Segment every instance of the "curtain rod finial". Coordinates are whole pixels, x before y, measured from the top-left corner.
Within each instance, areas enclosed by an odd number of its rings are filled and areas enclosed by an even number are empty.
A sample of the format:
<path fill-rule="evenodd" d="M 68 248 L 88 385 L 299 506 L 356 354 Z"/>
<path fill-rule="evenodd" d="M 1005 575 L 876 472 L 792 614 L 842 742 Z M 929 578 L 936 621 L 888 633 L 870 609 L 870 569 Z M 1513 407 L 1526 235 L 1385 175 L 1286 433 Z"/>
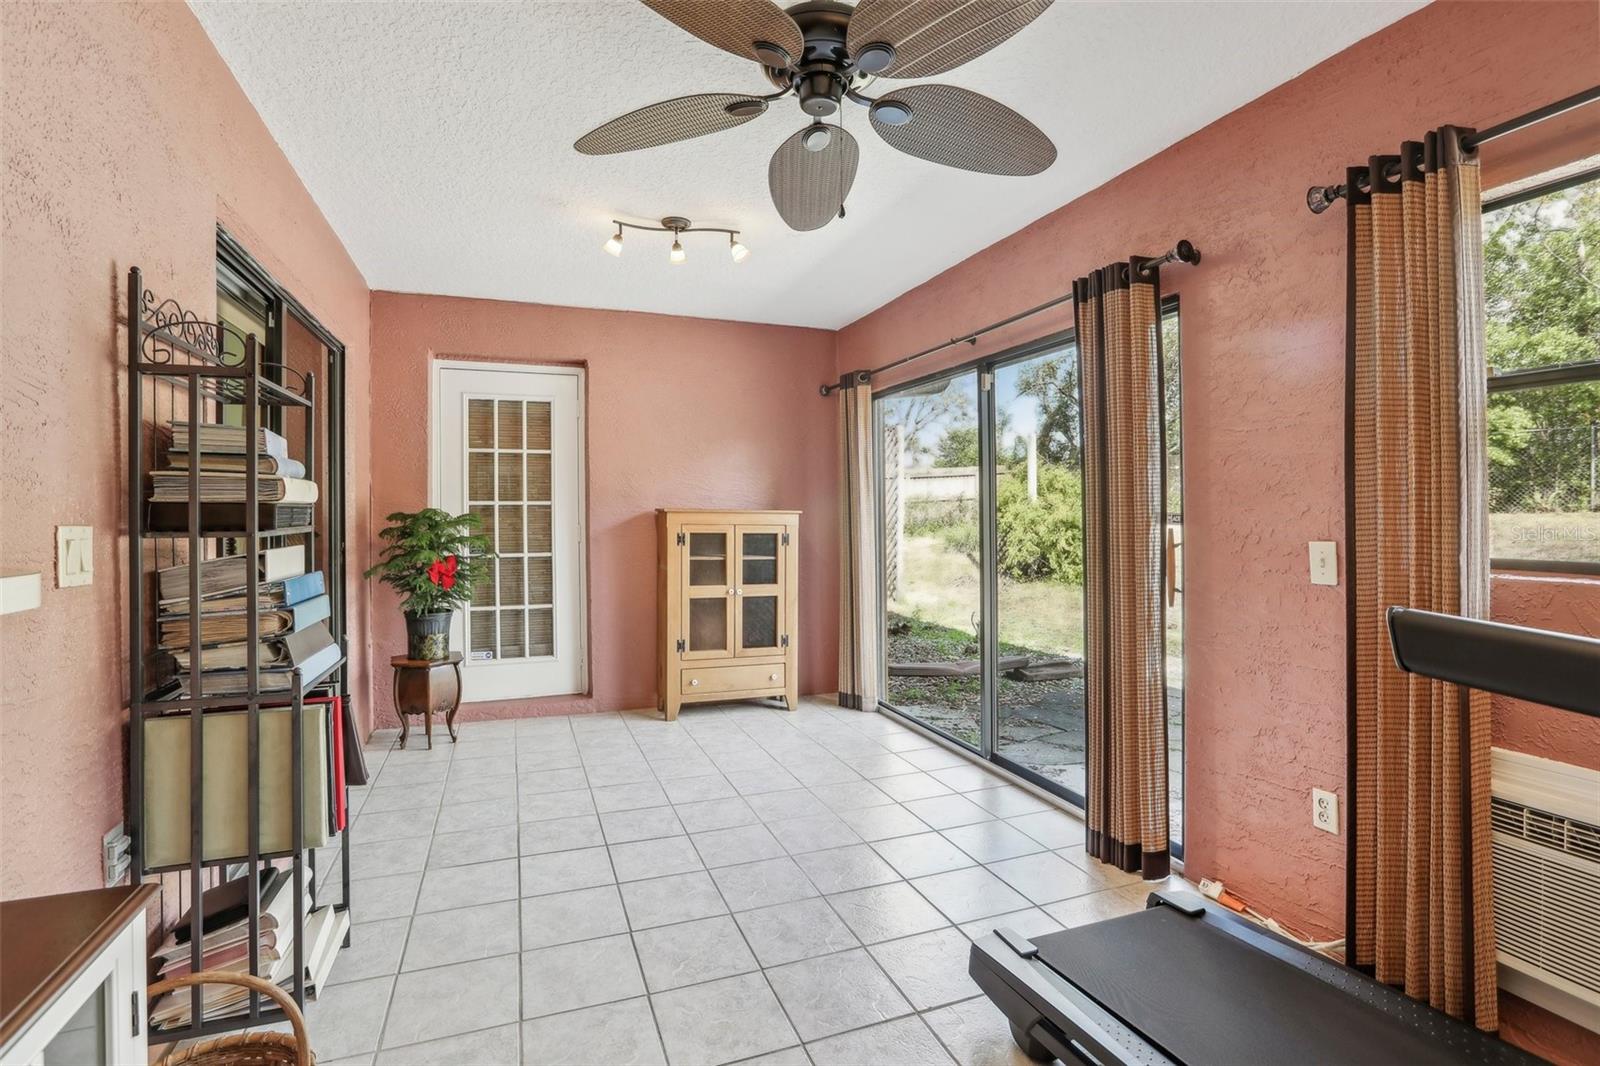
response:
<path fill-rule="evenodd" d="M 1309 210 L 1314 214 L 1321 214 L 1331 207 L 1334 201 L 1344 196 L 1346 191 L 1345 187 L 1341 185 L 1330 185 L 1326 186 L 1313 186 L 1308 189 L 1306 195 L 1306 202 Z"/>

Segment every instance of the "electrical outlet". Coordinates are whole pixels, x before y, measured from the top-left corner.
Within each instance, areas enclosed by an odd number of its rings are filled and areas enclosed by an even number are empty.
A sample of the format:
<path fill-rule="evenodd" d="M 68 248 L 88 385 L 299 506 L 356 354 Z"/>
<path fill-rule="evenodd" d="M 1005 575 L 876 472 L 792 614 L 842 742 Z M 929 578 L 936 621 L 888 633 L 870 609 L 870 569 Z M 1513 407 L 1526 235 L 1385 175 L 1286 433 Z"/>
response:
<path fill-rule="evenodd" d="M 1313 810 L 1313 827 L 1337 836 L 1340 831 L 1338 804 L 1338 797 L 1334 792 L 1319 788 L 1312 788 Z"/>
<path fill-rule="evenodd" d="M 106 887 L 114 887 L 129 873 L 131 862 L 131 839 L 125 831 L 123 823 L 120 822 L 104 834 L 102 847 L 103 870 Z"/>

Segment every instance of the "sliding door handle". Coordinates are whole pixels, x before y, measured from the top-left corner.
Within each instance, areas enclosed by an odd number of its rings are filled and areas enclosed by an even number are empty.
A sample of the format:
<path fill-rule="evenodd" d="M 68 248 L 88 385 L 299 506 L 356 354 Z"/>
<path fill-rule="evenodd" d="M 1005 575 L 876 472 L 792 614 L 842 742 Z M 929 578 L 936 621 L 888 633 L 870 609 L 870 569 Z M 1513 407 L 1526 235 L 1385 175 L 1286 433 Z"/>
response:
<path fill-rule="evenodd" d="M 1179 543 L 1178 535 L 1174 526 L 1168 524 L 1165 529 L 1165 549 L 1166 605 L 1170 608 L 1176 605 L 1177 596 L 1180 591 L 1177 579 Z"/>

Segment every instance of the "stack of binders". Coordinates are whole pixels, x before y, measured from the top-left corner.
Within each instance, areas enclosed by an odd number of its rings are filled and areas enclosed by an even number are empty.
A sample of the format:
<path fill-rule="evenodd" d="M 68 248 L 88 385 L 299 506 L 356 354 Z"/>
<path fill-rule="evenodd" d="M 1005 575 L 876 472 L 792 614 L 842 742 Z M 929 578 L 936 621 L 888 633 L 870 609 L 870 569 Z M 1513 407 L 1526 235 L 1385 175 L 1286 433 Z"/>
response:
<path fill-rule="evenodd" d="M 253 575 L 245 555 L 202 560 L 198 647 L 194 646 L 188 564 L 158 570 L 159 598 L 157 645 L 172 656 L 183 694 L 190 695 L 190 662 L 198 656 L 204 695 L 234 695 L 248 692 L 248 582 L 257 580 L 257 661 L 260 691 L 288 691 L 295 668 L 307 679 L 319 676 L 340 657 L 326 624 L 331 609 L 321 571 L 304 572 L 305 548 L 298 545 L 261 550 Z"/>
<path fill-rule="evenodd" d="M 173 422 L 165 469 L 152 472 L 148 525 L 152 531 L 179 532 L 189 529 L 190 468 L 198 460 L 201 531 L 242 531 L 246 525 L 245 516 L 247 452 L 244 427 L 215 423 L 200 424 L 198 435 L 191 435 L 188 422 Z M 288 443 L 283 436 L 264 428 L 259 431 L 257 476 L 259 528 L 264 531 L 310 526 L 319 490 L 315 482 L 306 479 L 304 465 L 288 456 Z"/>
<path fill-rule="evenodd" d="M 202 903 L 202 970 L 250 972 L 247 877 L 239 877 L 204 892 Z M 294 983 L 293 962 L 293 875 L 288 869 L 261 869 L 257 956 L 261 976 L 292 993 Z M 349 913 L 327 906 L 312 911 L 309 884 L 305 907 L 304 978 L 308 994 L 315 996 L 327 981 L 349 925 Z M 191 973 L 190 917 L 186 913 L 154 953 L 161 980 Z M 249 1013 L 248 990 L 236 986 L 216 984 L 203 986 L 202 1009 L 205 1021 Z M 192 997 L 189 989 L 179 989 L 153 1003 L 151 1022 L 158 1029 L 184 1028 L 192 1022 Z M 263 1010 L 273 1009 L 272 1004 L 262 999 Z"/>

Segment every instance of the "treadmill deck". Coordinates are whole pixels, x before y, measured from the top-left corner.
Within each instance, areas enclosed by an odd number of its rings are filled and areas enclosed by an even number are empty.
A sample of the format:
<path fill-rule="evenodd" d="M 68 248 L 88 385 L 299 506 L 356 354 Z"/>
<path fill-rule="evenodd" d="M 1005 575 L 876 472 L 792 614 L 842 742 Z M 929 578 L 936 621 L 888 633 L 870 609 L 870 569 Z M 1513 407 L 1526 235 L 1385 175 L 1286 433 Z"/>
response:
<path fill-rule="evenodd" d="M 1534 1061 L 1520 1050 L 1414 1002 L 1354 972 L 1261 932 L 1259 939 L 1166 906 L 1153 906 L 1141 912 L 1037 937 L 1038 958 L 1173 1059 L 1189 1064 L 1350 1063 L 1458 1064 L 1463 1062 L 1522 1063 Z"/>

